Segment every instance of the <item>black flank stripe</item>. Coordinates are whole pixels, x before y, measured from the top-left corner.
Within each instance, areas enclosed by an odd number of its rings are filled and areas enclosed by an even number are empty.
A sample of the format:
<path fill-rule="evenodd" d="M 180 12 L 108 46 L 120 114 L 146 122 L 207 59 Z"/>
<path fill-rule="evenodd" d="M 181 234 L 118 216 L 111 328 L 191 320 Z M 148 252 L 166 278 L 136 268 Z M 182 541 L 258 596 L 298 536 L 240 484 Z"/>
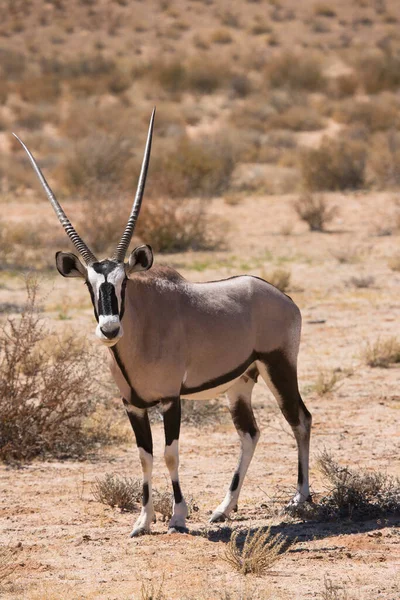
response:
<path fill-rule="evenodd" d="M 191 388 L 187 388 L 184 384 L 181 387 L 181 396 L 183 396 L 197 393 L 223 385 L 236 378 L 243 374 L 249 366 L 251 364 L 257 359 L 257 354 L 254 350 L 249 358 L 243 363 L 228 373 L 206 382 L 200 385 Z"/>

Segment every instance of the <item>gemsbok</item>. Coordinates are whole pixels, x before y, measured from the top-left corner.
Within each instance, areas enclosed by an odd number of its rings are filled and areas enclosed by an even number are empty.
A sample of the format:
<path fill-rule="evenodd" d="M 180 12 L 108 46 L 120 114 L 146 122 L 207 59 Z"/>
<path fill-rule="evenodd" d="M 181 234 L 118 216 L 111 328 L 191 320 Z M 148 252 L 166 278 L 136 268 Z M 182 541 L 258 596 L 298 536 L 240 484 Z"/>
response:
<path fill-rule="evenodd" d="M 144 244 L 134 249 L 125 263 L 125 258 L 140 210 L 149 162 L 155 113 L 155 108 L 151 117 L 137 191 L 125 230 L 112 257 L 98 260 L 75 230 L 49 186 L 31 153 L 18 137 L 63 227 L 85 264 L 74 253 L 56 252 L 56 267 L 63 277 L 80 277 L 84 279 L 90 294 L 97 322 L 96 335 L 110 350 L 111 369 L 136 438 L 143 474 L 142 509 L 130 536 L 148 533 L 154 518 L 152 488 L 153 444 L 147 409 L 158 404 L 162 410 L 165 434 L 165 460 L 172 482 L 174 504 L 168 532 L 186 531 L 187 508 L 180 486 L 178 472 L 179 461 L 178 446 L 181 416 L 181 398 L 205 400 L 226 392 L 232 417 L 240 439 L 241 449 L 238 464 L 225 497 L 212 514 L 211 522 L 224 521 L 237 505 L 240 490 L 260 435 L 251 404 L 252 389 L 260 374 L 274 395 L 283 414 L 293 431 L 297 443 L 298 457 L 297 490 L 290 504 L 294 506 L 310 500 L 309 481 L 309 450 L 311 417 L 300 396 L 297 378 L 297 364 L 301 327 L 301 315 L 297 306 L 289 297 L 261 278 L 246 275 L 205 283 L 190 283 L 171 267 L 153 266 L 153 254 L 150 246 Z"/>

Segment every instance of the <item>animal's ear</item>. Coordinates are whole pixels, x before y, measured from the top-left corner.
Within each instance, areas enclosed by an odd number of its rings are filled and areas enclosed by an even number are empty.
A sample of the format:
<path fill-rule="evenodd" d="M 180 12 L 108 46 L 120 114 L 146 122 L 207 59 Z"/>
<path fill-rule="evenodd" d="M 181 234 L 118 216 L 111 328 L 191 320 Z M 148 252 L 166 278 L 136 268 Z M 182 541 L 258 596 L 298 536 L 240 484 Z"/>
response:
<path fill-rule="evenodd" d="M 153 252 L 151 246 L 147 245 L 143 245 L 134 249 L 130 255 L 128 261 L 126 265 L 126 270 L 128 275 L 134 272 L 143 271 L 150 269 L 153 263 Z"/>
<path fill-rule="evenodd" d="M 62 276 L 67 277 L 81 277 L 86 278 L 87 274 L 86 268 L 79 260 L 74 254 L 70 253 L 60 252 L 56 252 L 56 265 L 59 272 Z"/>

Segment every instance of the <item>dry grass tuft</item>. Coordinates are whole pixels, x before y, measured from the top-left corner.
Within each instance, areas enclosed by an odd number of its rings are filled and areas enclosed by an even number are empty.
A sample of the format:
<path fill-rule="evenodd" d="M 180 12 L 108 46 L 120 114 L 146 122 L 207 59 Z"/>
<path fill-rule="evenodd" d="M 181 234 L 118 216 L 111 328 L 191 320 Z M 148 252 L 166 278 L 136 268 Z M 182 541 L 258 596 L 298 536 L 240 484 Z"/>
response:
<path fill-rule="evenodd" d="M 391 337 L 384 340 L 379 338 L 373 343 L 368 343 L 363 353 L 363 358 L 368 366 L 373 367 L 387 368 L 392 364 L 400 363 L 400 341 L 395 337 Z"/>
<path fill-rule="evenodd" d="M 304 185 L 308 190 L 313 191 L 355 189 L 363 187 L 365 174 L 366 152 L 364 144 L 354 141 L 342 139 L 336 140 L 324 138 L 319 148 L 306 150 L 300 155 L 300 166 Z"/>
<path fill-rule="evenodd" d="M 318 374 L 317 378 L 313 386 L 313 391 L 315 391 L 319 396 L 323 396 L 332 392 L 336 387 L 339 381 L 343 380 L 343 373 L 337 370 L 331 371 L 325 370 L 321 370 Z"/>
<path fill-rule="evenodd" d="M 301 196 L 294 204 L 294 208 L 300 219 L 308 224 L 310 231 L 317 231 L 321 232 L 326 230 L 326 226 L 338 215 L 338 206 L 328 206 L 328 203 L 324 196 L 318 195 L 314 195 L 309 193 Z"/>
<path fill-rule="evenodd" d="M 122 477 L 111 474 L 107 474 L 101 479 L 96 477 L 96 481 L 92 488 L 92 494 L 94 499 L 99 502 L 110 506 L 119 508 L 126 511 L 131 511 L 136 508 L 142 497 L 142 485 L 140 481 L 132 478 Z"/>
<path fill-rule="evenodd" d="M 140 600 L 168 600 L 163 591 L 164 581 L 164 576 L 158 588 L 151 582 L 142 582 L 140 593 Z"/>
<path fill-rule="evenodd" d="M 291 271 L 287 269 L 282 268 L 278 268 L 273 271 L 265 276 L 264 279 L 277 288 L 284 293 L 290 289 L 291 279 Z"/>
<path fill-rule="evenodd" d="M 265 574 L 270 568 L 282 555 L 288 548 L 288 541 L 279 534 L 275 535 L 271 535 L 271 528 L 266 529 L 260 528 L 253 532 L 249 529 L 243 543 L 238 539 L 243 537 L 243 533 L 239 531 L 234 531 L 226 547 L 225 552 L 222 558 L 232 566 L 237 571 L 243 575 L 251 573 L 260 576 Z"/>
<path fill-rule="evenodd" d="M 0 584 L 15 571 L 18 565 L 15 561 L 17 550 L 8 546 L 0 546 Z M 0 589 L 1 592 L 1 586 Z"/>
<path fill-rule="evenodd" d="M 348 594 L 346 590 L 343 586 L 332 582 L 333 581 L 325 576 L 324 583 L 324 588 L 321 593 L 321 600 L 350 600 L 350 596 Z"/>
<path fill-rule="evenodd" d="M 85 418 L 94 411 L 94 402 L 89 399 L 94 397 L 94 386 L 91 360 L 85 346 L 74 334 L 61 340 L 51 335 L 41 320 L 38 311 L 38 282 L 29 278 L 26 283 L 27 291 L 27 301 L 20 317 L 7 320 L 0 330 L 0 458 L 6 462 L 26 461 L 38 456 L 52 456 L 63 457 L 82 454 L 92 444 L 92 440 L 83 434 Z"/>

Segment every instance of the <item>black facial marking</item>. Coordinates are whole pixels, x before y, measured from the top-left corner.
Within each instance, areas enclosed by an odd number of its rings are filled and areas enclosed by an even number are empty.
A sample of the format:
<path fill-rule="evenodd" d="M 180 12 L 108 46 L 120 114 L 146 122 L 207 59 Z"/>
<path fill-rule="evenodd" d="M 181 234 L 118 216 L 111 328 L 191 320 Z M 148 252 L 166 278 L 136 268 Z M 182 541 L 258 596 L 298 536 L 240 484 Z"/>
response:
<path fill-rule="evenodd" d="M 228 373 L 206 382 L 195 387 L 189 388 L 182 384 L 181 389 L 180 395 L 183 396 L 198 393 L 210 389 L 223 385 L 236 378 L 243 374 L 249 366 L 251 364 L 255 361 L 257 356 L 256 352 L 252 352 L 249 358 L 243 363 Z"/>
<path fill-rule="evenodd" d="M 236 490 L 239 484 L 239 474 L 237 473 L 235 473 L 232 480 L 230 487 L 230 491 L 233 492 Z"/>
<path fill-rule="evenodd" d="M 146 506 L 149 501 L 149 487 L 148 483 L 143 483 L 143 488 L 142 505 L 145 506 Z"/>
<path fill-rule="evenodd" d="M 258 428 L 251 408 L 246 402 L 243 398 L 239 397 L 234 405 L 231 410 L 232 418 L 237 429 L 245 433 L 249 433 L 252 438 L 254 438 L 258 432 Z"/>
<path fill-rule="evenodd" d="M 118 301 L 116 296 L 115 291 L 114 285 L 108 282 L 105 282 L 100 285 L 99 291 L 98 308 L 99 315 L 118 315 Z"/>
<path fill-rule="evenodd" d="M 171 445 L 173 441 L 179 439 L 181 418 L 181 405 L 179 397 L 172 400 L 171 407 L 167 409 L 163 415 L 164 424 L 165 440 L 166 445 L 169 446 Z M 164 399 L 161 403 L 167 403 Z"/>
<path fill-rule="evenodd" d="M 100 262 L 96 262 L 91 265 L 95 272 L 103 275 L 107 278 L 108 275 L 117 267 L 119 263 L 107 259 L 105 260 Z"/>
<path fill-rule="evenodd" d="M 144 449 L 148 453 L 152 455 L 153 453 L 153 447 L 151 430 L 148 415 L 146 410 L 142 416 L 140 416 L 126 410 L 127 414 L 136 439 L 137 446 Z M 129 403 L 126 399 L 122 399 L 126 409 L 128 405 L 129 407 Z"/>
<path fill-rule="evenodd" d="M 98 323 L 99 319 L 98 314 L 96 309 L 95 298 L 92 286 L 88 280 L 85 282 L 88 288 L 93 306 L 94 310 L 94 314 L 97 321 Z"/>
<path fill-rule="evenodd" d="M 124 314 L 125 306 L 125 295 L 126 287 L 128 279 L 126 278 L 125 278 L 122 283 L 121 290 L 121 305 L 120 316 L 120 320 L 122 320 Z"/>
<path fill-rule="evenodd" d="M 173 489 L 175 503 L 178 504 L 181 502 L 182 502 L 183 498 L 181 491 L 180 486 L 178 481 L 172 481 L 172 485 Z"/>

